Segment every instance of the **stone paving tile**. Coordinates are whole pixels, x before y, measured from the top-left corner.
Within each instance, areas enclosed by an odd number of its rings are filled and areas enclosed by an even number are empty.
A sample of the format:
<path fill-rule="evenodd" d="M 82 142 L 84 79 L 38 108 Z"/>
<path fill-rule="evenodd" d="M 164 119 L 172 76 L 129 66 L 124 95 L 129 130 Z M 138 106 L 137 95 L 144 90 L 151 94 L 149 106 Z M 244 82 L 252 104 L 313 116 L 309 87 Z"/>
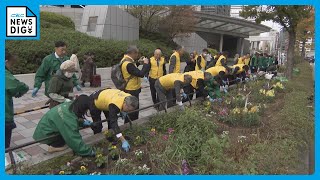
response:
<path fill-rule="evenodd" d="M 32 156 L 42 153 L 47 152 L 45 150 L 38 146 L 32 146 L 34 147 L 30 147 L 26 149 L 24 149 L 25 152 Z"/>
<path fill-rule="evenodd" d="M 29 147 L 39 146 L 39 143 L 35 143 L 37 144 L 33 144 L 22 148 L 23 150 L 26 149 L 31 148 Z"/>
<path fill-rule="evenodd" d="M 19 145 L 33 141 L 35 140 L 31 137 L 27 137 L 27 138 L 13 142 L 17 145 Z"/>
<path fill-rule="evenodd" d="M 19 134 L 15 135 L 12 135 L 11 140 L 13 142 L 24 139 L 25 137 Z"/>
<path fill-rule="evenodd" d="M 20 123 L 24 122 L 28 122 L 29 120 L 24 117 L 19 116 L 15 116 L 14 119 L 14 121 Z"/>
<path fill-rule="evenodd" d="M 40 144 L 39 147 L 43 149 L 43 151 L 44 149 L 46 153 L 47 151 L 49 146 L 45 144 Z"/>
<path fill-rule="evenodd" d="M 39 119 L 32 120 L 33 123 L 38 124 L 40 120 L 41 119 Z"/>
<path fill-rule="evenodd" d="M 31 114 L 23 117 L 29 120 L 38 119 L 42 118 L 44 114 L 40 112 L 40 113 L 36 111 L 30 113 L 33 113 Z"/>
<path fill-rule="evenodd" d="M 33 123 L 35 122 L 29 121 L 27 122 L 22 122 L 21 125 L 22 125 L 27 128 L 27 129 L 32 128 L 37 126 L 37 124 Z"/>
<path fill-rule="evenodd" d="M 16 122 L 16 126 L 17 126 L 14 130 L 13 128 L 13 132 L 19 132 L 23 130 L 26 130 L 26 128 L 20 124 L 21 123 Z"/>
<path fill-rule="evenodd" d="M 25 137 L 28 138 L 28 137 L 32 137 L 32 136 L 34 132 L 36 127 L 34 127 L 32 128 L 27 129 L 20 131 L 19 130 L 19 134 L 20 134 Z"/>

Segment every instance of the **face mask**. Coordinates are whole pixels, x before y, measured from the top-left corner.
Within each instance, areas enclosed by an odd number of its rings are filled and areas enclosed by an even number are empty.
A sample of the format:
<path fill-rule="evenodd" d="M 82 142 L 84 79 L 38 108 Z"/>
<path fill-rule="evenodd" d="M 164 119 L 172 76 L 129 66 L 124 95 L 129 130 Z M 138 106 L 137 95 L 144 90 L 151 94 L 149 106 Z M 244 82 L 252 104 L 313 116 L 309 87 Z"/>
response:
<path fill-rule="evenodd" d="M 65 72 L 64 74 L 67 78 L 71 78 L 72 77 L 74 73 L 69 72 Z"/>

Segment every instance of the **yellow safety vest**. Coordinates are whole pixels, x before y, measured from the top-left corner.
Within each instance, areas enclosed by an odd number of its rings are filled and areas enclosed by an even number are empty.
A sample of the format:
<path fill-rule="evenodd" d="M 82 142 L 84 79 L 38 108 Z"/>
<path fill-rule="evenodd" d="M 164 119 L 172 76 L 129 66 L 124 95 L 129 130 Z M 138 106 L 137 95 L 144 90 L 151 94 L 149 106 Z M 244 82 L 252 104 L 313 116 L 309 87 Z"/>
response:
<path fill-rule="evenodd" d="M 246 65 L 244 64 L 235 64 L 237 65 L 230 66 L 230 68 L 235 69 L 237 67 L 241 68 L 238 70 L 236 74 L 239 74 L 243 72 L 244 70 L 244 68 L 242 68 Z"/>
<path fill-rule="evenodd" d="M 132 58 L 126 55 L 124 55 L 123 59 L 120 61 L 128 60 L 132 62 L 124 61 L 121 68 L 124 79 L 128 82 L 126 88 L 124 89 L 129 90 L 137 90 L 141 88 L 141 78 L 139 77 L 133 76 L 130 74 L 129 74 L 127 70 L 127 66 L 129 63 L 133 63 L 136 67 L 137 67 Z M 129 80 L 130 76 L 132 76 L 133 77 Z"/>
<path fill-rule="evenodd" d="M 206 72 L 208 72 L 213 76 L 217 76 L 221 71 L 226 72 L 226 68 L 222 66 L 214 66 L 216 67 L 212 67 L 206 70 Z"/>
<path fill-rule="evenodd" d="M 150 60 L 151 68 L 149 73 L 149 77 L 154 78 L 152 79 L 157 79 L 162 76 L 164 75 L 164 71 L 163 66 L 165 64 L 165 60 L 164 57 L 161 57 L 159 61 L 159 65 L 158 67 L 157 60 L 156 61 L 155 57 L 151 57 Z"/>
<path fill-rule="evenodd" d="M 246 58 L 244 61 L 245 66 L 246 65 L 249 65 L 250 59 L 251 58 Z"/>
<path fill-rule="evenodd" d="M 226 57 L 222 55 L 221 55 L 217 61 L 215 65 L 216 66 L 222 66 L 221 60 L 224 58 L 225 60 L 226 58 Z"/>
<path fill-rule="evenodd" d="M 198 89 L 197 83 L 198 79 L 204 79 L 204 72 L 200 71 L 192 71 L 188 72 L 185 72 L 184 75 L 188 75 L 192 76 L 192 80 L 191 84 L 193 88 Z"/>
<path fill-rule="evenodd" d="M 165 90 L 169 90 L 174 88 L 174 83 L 177 79 L 178 80 L 182 82 L 184 82 L 184 75 L 180 73 L 172 73 L 167 75 L 166 75 L 159 78 L 159 81 L 161 85 Z"/>
<path fill-rule="evenodd" d="M 241 58 L 238 58 L 237 64 L 244 64 L 245 63 L 243 58 L 239 57 Z"/>
<path fill-rule="evenodd" d="M 201 59 L 201 60 L 200 64 L 203 69 L 205 69 L 206 63 L 205 59 L 201 56 L 203 55 L 200 55 Z M 198 61 L 197 63 L 198 59 L 199 56 L 197 56 L 196 59 L 196 65 L 195 70 L 201 70 L 199 66 L 198 65 Z"/>
<path fill-rule="evenodd" d="M 172 56 L 175 56 L 176 58 L 176 62 L 175 67 L 173 73 L 180 73 L 180 57 L 179 53 L 175 51 L 171 56 L 170 58 L 171 60 Z M 169 65 L 170 67 L 170 63 L 171 63 L 169 60 Z"/>
<path fill-rule="evenodd" d="M 104 111 L 108 111 L 109 109 L 109 105 L 112 104 L 116 105 L 120 110 L 121 112 L 123 105 L 124 101 L 126 97 L 131 96 L 131 95 L 120 90 L 116 89 L 107 89 L 102 91 L 101 91 L 97 99 L 94 101 L 95 105 L 99 110 Z"/>

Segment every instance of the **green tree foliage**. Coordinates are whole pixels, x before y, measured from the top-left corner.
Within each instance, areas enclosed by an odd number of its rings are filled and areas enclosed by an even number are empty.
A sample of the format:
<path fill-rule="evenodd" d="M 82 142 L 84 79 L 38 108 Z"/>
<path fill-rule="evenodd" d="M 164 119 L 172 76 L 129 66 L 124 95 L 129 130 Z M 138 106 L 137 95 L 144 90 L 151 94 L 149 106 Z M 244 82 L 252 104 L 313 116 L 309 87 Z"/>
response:
<path fill-rule="evenodd" d="M 241 16 L 245 18 L 255 18 L 257 23 L 261 23 L 263 21 L 267 20 L 271 20 L 278 23 L 282 25 L 289 35 L 289 43 L 287 55 L 287 61 L 286 76 L 290 79 L 292 78 L 292 74 L 294 54 L 294 48 L 296 39 L 297 29 L 298 25 L 302 20 L 311 16 L 311 12 L 312 6 L 303 6 L 297 5 L 285 6 L 281 5 L 277 6 L 271 5 L 266 6 L 245 6 L 243 10 L 240 13 Z"/>

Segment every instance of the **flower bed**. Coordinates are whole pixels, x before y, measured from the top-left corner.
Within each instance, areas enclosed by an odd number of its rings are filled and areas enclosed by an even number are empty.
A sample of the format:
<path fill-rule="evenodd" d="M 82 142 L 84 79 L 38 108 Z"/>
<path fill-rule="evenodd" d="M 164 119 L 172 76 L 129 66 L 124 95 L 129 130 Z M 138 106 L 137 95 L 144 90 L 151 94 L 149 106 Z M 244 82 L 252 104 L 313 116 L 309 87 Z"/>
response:
<path fill-rule="evenodd" d="M 122 133 L 127 137 L 131 147 L 130 152 L 126 153 L 122 151 L 120 142 L 114 143 L 109 142 L 113 135 L 105 131 L 106 139 L 97 146 L 97 153 L 96 157 L 88 157 L 74 163 L 66 163 L 58 169 L 42 173 L 59 174 L 169 174 L 254 174 L 263 173 L 268 170 L 264 167 L 257 166 L 265 160 L 259 158 L 259 148 L 262 149 L 270 145 L 263 145 L 263 142 L 268 142 L 270 138 L 269 133 L 265 133 L 268 117 L 274 114 L 274 109 L 281 107 L 283 102 L 284 94 L 287 92 L 283 89 L 285 85 L 274 82 L 270 82 L 269 87 L 264 86 L 265 82 L 253 82 L 246 84 L 246 90 L 236 91 L 230 92 L 221 103 L 217 102 L 213 103 L 207 102 L 201 103 L 191 108 L 187 108 L 185 112 L 175 112 L 164 114 L 159 114 L 151 118 L 150 122 L 141 127 L 134 126 L 133 129 L 127 129 Z M 251 131 L 259 127 L 263 127 L 262 132 L 258 131 Z M 221 124 L 229 127 L 228 131 L 221 128 Z M 285 170 L 280 171 L 279 168 L 269 172 L 284 172 Z M 260 89 L 264 89 L 266 93 L 260 93 Z M 271 90 L 271 94 L 266 92 Z"/>

